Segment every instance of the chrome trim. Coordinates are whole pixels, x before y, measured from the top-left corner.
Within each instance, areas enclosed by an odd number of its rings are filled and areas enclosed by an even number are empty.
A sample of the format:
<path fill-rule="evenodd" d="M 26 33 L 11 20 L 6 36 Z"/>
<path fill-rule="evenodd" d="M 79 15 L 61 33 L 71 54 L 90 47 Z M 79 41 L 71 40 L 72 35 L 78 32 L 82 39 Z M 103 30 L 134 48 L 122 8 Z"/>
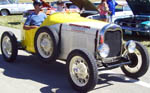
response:
<path fill-rule="evenodd" d="M 135 41 L 131 40 L 130 40 L 126 42 L 124 48 L 125 46 L 126 51 L 127 49 L 129 53 L 134 53 L 135 49 L 136 49 L 136 45 Z M 131 47 L 132 44 L 132 49 Z M 130 50 L 130 48 L 131 48 L 131 49 Z"/>
<path fill-rule="evenodd" d="M 99 40 L 100 42 L 100 36 L 104 36 L 103 37 L 105 36 L 105 32 L 108 31 L 114 31 L 118 30 L 121 31 L 121 36 L 122 38 L 123 36 L 123 33 L 121 28 L 122 27 L 116 24 L 108 24 L 105 26 L 100 30 L 99 30 L 97 42 L 97 47 L 100 46 Z M 100 55 L 97 54 L 96 57 L 97 59 L 101 58 Z M 121 42 L 122 40 L 122 45 L 123 43 L 123 38 L 122 39 Z M 121 46 L 121 49 L 124 47 L 122 46 Z M 98 53 L 98 50 L 95 51 Z M 121 54 L 122 54 L 122 50 L 121 50 Z M 105 42 L 105 41 L 104 40 L 104 42 Z"/>
<path fill-rule="evenodd" d="M 114 31 L 118 30 L 122 31 L 121 27 L 119 25 L 113 24 L 109 24 L 105 26 L 104 26 L 100 32 L 99 34 L 100 36 L 104 36 L 104 35 L 106 31 L 111 31 L 109 30 Z M 122 33 L 122 35 L 123 35 L 123 34 Z"/>
<path fill-rule="evenodd" d="M 100 45 L 97 49 L 99 53 L 99 54 L 102 58 L 106 58 L 109 54 L 110 50 L 109 46 L 106 44 L 104 43 Z M 108 51 L 106 51 L 107 48 Z M 105 48 L 105 52 L 104 50 Z M 103 53 L 103 57 L 102 55 Z"/>

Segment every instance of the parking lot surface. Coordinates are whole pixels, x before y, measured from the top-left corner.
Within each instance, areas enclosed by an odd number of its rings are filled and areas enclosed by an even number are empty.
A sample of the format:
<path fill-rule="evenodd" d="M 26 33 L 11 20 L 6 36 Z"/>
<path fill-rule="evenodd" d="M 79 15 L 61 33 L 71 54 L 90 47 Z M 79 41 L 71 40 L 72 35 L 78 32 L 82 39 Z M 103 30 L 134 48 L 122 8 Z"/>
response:
<path fill-rule="evenodd" d="M 69 83 L 67 77 L 65 62 L 63 61 L 57 60 L 56 62 L 52 62 L 49 64 L 44 63 L 41 61 L 35 56 L 20 50 L 18 54 L 17 60 L 13 63 L 8 63 L 4 61 L 0 51 L 0 93 L 78 93 L 77 91 L 73 90 L 73 89 Z M 99 80 L 97 85 L 94 90 L 93 90 L 88 93 L 149 93 L 150 89 L 150 68 L 148 71 L 144 76 L 138 79 L 134 79 L 127 77 L 122 73 L 120 68 L 117 68 L 117 69 L 100 72 L 99 73 Z M 12 30 L 17 36 L 19 39 L 21 36 L 20 31 L 15 29 L 11 29 L 3 27 L 0 27 L 1 31 L 0 34 L 4 31 Z"/>

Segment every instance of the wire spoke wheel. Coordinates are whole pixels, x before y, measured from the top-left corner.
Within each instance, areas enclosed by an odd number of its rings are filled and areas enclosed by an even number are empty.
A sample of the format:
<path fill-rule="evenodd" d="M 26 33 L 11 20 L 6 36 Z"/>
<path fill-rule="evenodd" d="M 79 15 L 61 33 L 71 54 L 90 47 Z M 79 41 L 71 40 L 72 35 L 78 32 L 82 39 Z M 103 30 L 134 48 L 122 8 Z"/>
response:
<path fill-rule="evenodd" d="M 71 78 L 72 78 L 74 83 L 79 86 L 81 87 L 86 85 L 89 79 L 89 68 L 87 63 L 82 57 L 78 56 L 74 57 L 71 59 L 70 65 L 70 69 L 69 67 L 70 70 L 70 72 Z"/>
<path fill-rule="evenodd" d="M 95 61 L 94 57 L 85 50 L 82 50 L 78 49 L 73 51 L 69 54 L 69 55 L 67 59 L 67 69 L 69 82 L 71 83 L 72 87 L 79 91 L 84 93 L 93 89 L 96 85 L 98 80 L 97 75 L 98 73 L 97 69 L 97 65 Z"/>

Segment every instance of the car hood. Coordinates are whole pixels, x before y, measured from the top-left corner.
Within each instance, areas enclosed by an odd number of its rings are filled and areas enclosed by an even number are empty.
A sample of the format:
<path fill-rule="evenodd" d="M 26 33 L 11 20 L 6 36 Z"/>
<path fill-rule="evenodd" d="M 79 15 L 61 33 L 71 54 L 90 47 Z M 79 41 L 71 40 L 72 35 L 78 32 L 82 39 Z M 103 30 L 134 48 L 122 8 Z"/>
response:
<path fill-rule="evenodd" d="M 150 4 L 150 0 L 125 0 L 129 3 L 128 4 L 130 7 L 134 15 L 150 15 L 150 8 L 149 10 Z"/>
<path fill-rule="evenodd" d="M 90 10 L 97 11 L 96 7 L 92 4 L 90 0 L 70 0 L 73 4 L 77 5 L 80 9 L 84 8 L 86 10 Z"/>

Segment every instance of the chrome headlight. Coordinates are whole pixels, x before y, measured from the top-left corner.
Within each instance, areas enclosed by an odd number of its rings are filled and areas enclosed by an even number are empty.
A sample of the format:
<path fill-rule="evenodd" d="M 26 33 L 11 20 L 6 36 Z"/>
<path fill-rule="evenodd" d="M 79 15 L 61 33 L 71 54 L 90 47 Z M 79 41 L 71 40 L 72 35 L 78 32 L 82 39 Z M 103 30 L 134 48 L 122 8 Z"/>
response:
<path fill-rule="evenodd" d="M 125 45 L 126 50 L 127 49 L 129 53 L 134 53 L 134 52 L 136 48 L 136 43 L 132 40 L 128 41 Z"/>
<path fill-rule="evenodd" d="M 98 47 L 98 53 L 99 53 L 101 57 L 105 58 L 109 55 L 110 49 L 108 45 L 104 43 L 102 44 Z"/>

